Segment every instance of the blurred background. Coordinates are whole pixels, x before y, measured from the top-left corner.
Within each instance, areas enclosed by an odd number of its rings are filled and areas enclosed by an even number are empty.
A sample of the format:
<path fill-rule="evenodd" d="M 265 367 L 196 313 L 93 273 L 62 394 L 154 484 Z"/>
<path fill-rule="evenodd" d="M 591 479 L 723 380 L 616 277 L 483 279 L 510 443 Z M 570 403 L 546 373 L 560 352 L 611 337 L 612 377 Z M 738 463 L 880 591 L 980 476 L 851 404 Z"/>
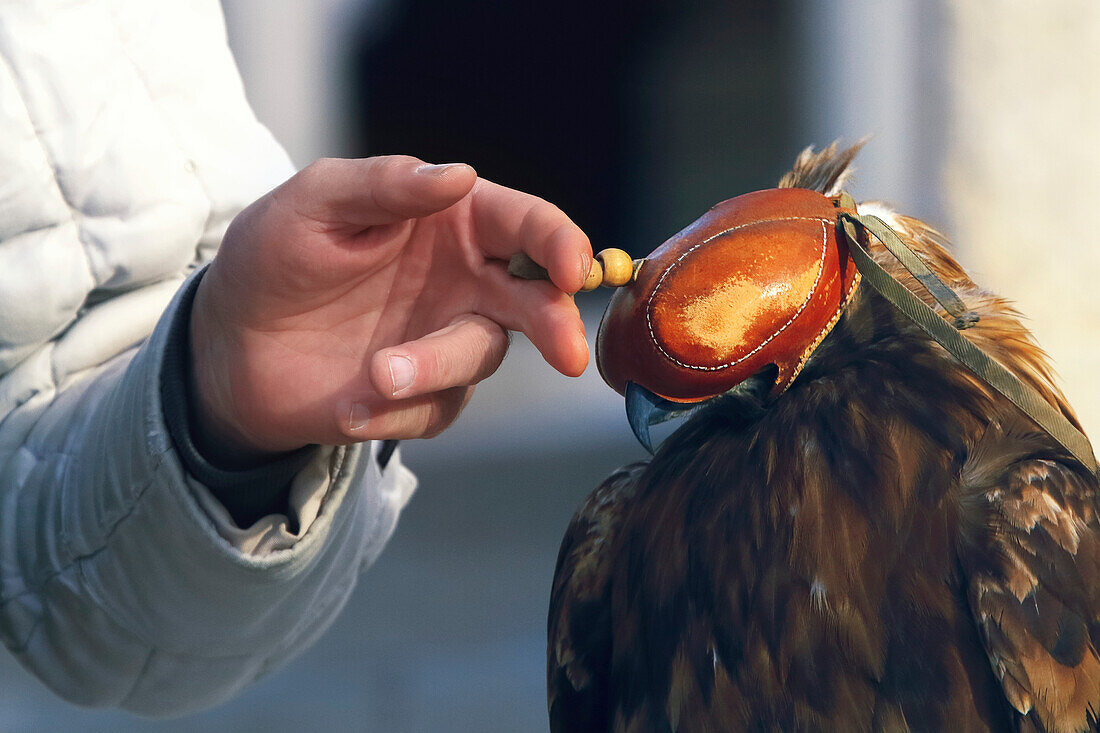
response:
<path fill-rule="evenodd" d="M 253 107 L 301 167 L 316 157 L 406 153 L 434 162 L 469 161 L 483 176 L 555 201 L 589 233 L 596 249 L 617 245 L 642 256 L 719 200 L 774 184 L 803 146 L 873 136 L 859 159 L 854 195 L 887 200 L 947 231 L 974 279 L 1016 300 L 1055 361 L 1069 396 L 1093 434 L 1100 434 L 1100 294 L 1100 238 L 1092 227 L 1100 197 L 1100 5 L 1093 0 L 955 0 L 834 0 L 713 0 L 521 3 L 499 0 L 223 0 L 230 39 Z M 555 374 L 520 336 L 500 372 L 485 383 L 457 426 L 433 441 L 404 444 L 404 458 L 422 480 L 390 546 L 361 583 L 339 622 L 305 655 L 218 710 L 163 723 L 72 707 L 55 699 L 5 655 L 0 655 L 0 731 L 297 731 L 306 730 L 508 732 L 545 730 L 544 623 L 558 543 L 579 500 L 616 466 L 643 457 L 627 426 L 621 400 L 602 384 L 593 367 L 577 381 Z M 607 294 L 577 297 L 592 335 Z"/>

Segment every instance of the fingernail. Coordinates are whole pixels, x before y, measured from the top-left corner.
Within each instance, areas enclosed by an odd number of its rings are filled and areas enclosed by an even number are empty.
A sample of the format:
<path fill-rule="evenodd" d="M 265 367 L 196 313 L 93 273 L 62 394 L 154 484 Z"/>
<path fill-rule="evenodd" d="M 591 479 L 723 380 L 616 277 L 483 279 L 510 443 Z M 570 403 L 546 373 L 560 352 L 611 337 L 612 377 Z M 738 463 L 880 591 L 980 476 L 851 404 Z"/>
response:
<path fill-rule="evenodd" d="M 415 173 L 428 176 L 441 177 L 446 174 L 449 170 L 464 166 L 466 164 L 458 163 L 446 163 L 442 164 L 434 164 L 424 165 L 416 168 Z"/>
<path fill-rule="evenodd" d="M 348 422 L 349 429 L 353 431 L 363 428 L 367 423 L 369 419 L 369 410 L 367 406 L 361 403 L 352 402 L 349 409 Z"/>
<path fill-rule="evenodd" d="M 591 256 L 582 252 L 580 259 L 581 261 L 581 275 L 580 279 L 583 287 L 583 285 L 587 280 L 591 271 Z"/>
<path fill-rule="evenodd" d="M 407 388 L 412 384 L 415 374 L 415 370 L 411 360 L 407 357 L 399 355 L 390 355 L 387 359 L 389 369 L 393 388 L 391 393 L 395 395 Z"/>

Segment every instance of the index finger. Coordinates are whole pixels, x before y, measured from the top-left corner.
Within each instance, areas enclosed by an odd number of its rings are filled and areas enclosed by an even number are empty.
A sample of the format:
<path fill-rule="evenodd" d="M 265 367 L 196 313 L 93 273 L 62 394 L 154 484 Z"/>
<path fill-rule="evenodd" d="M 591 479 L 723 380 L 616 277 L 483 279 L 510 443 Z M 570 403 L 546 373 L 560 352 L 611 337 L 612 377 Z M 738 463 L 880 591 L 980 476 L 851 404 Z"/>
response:
<path fill-rule="evenodd" d="M 554 285 L 564 292 L 575 293 L 581 289 L 591 268 L 592 249 L 587 235 L 558 207 L 536 196 L 511 189 L 479 178 L 471 192 L 470 211 L 477 244 L 489 257 L 505 260 L 522 251 L 547 270 Z"/>
<path fill-rule="evenodd" d="M 411 156 L 392 155 L 357 159 L 326 158 L 315 161 L 289 180 L 283 187 L 292 189 L 297 210 L 312 219 L 330 225 L 348 226 L 360 229 L 429 215 L 447 208 L 468 194 L 476 178 L 476 172 L 468 165 L 459 163 L 431 165 Z"/>

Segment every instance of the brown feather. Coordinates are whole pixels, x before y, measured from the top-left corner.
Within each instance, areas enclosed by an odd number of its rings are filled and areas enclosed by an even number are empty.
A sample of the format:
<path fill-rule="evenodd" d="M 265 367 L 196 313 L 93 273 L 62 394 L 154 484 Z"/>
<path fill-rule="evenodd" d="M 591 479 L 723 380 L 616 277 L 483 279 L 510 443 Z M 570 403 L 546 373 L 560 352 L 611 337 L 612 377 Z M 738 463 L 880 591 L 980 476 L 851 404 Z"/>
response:
<path fill-rule="evenodd" d="M 812 146 L 805 148 L 800 154 L 791 170 L 782 177 L 778 184 L 778 188 L 803 188 L 818 191 L 828 196 L 834 196 L 840 193 L 852 175 L 852 162 L 867 141 L 867 137 L 848 148 L 840 151 L 836 140 L 821 151 L 814 151 Z"/>
<path fill-rule="evenodd" d="M 550 603 L 548 659 L 548 706 L 552 731 L 608 730 L 610 710 L 607 704 L 606 669 L 611 640 L 610 617 L 607 610 L 606 581 L 614 556 L 605 550 L 615 539 L 625 504 L 632 498 L 636 479 L 645 464 L 634 464 L 617 470 L 591 493 L 572 519 L 559 553 Z"/>

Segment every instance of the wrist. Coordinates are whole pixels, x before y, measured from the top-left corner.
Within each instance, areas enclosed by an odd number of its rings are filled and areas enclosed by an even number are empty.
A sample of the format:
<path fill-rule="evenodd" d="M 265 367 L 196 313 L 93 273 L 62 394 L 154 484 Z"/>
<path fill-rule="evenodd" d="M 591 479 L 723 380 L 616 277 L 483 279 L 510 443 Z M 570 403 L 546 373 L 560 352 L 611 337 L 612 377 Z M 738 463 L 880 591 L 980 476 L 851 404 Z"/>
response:
<path fill-rule="evenodd" d="M 224 470 L 246 470 L 271 461 L 301 445 L 274 446 L 252 433 L 239 419 L 240 411 L 234 395 L 232 376 L 235 357 L 232 338 L 226 327 L 226 321 L 218 313 L 213 292 L 214 285 L 209 272 L 199 284 L 192 304 L 188 327 L 186 385 L 191 397 L 188 410 L 191 426 L 191 438 L 197 450 L 212 464 Z"/>

